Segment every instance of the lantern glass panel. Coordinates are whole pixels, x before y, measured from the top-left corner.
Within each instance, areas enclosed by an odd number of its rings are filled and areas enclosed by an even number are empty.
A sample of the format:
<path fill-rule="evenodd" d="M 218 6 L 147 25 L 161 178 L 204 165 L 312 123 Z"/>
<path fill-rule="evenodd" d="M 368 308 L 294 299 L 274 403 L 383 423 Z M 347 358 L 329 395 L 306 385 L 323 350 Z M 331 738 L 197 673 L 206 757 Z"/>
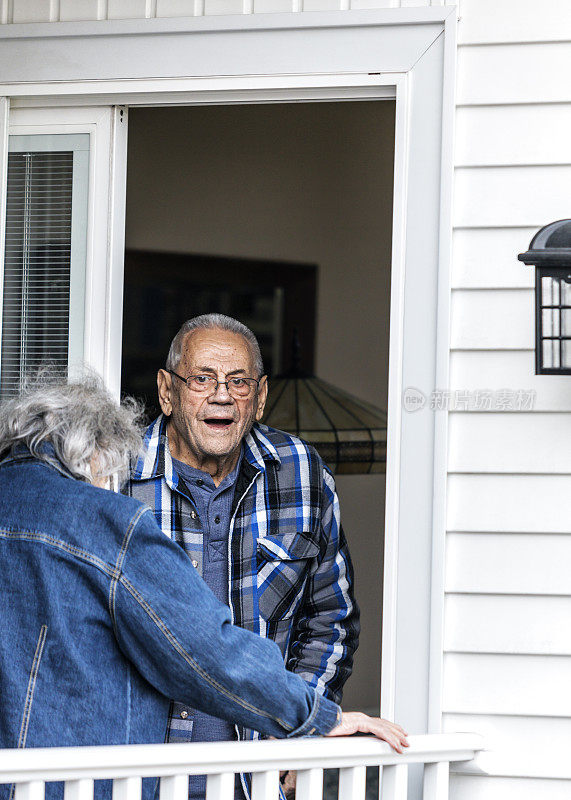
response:
<path fill-rule="evenodd" d="M 560 322 L 561 336 L 566 337 L 571 336 L 571 308 L 563 308 L 560 313 Z"/>
<path fill-rule="evenodd" d="M 562 340 L 562 351 L 561 355 L 562 361 L 561 365 L 563 368 L 570 369 L 571 367 L 571 340 Z"/>
<path fill-rule="evenodd" d="M 553 305 L 553 279 L 549 276 L 543 276 L 541 279 L 542 301 L 542 305 Z"/>
<path fill-rule="evenodd" d="M 542 349 L 543 361 L 542 365 L 544 369 L 552 369 L 561 367 L 560 362 L 559 343 L 557 340 L 549 339 L 544 339 L 542 342 Z"/>
<path fill-rule="evenodd" d="M 539 357 L 537 363 L 537 370 L 539 374 L 543 372 L 571 372 L 569 349 L 571 345 L 566 341 L 571 339 L 571 283 L 565 280 L 569 273 L 559 274 L 550 267 L 538 276 L 540 281 L 537 285 L 536 301 L 537 351 Z"/>
<path fill-rule="evenodd" d="M 542 310 L 542 331 L 543 337 L 551 337 L 560 335 L 559 316 L 559 310 L 548 308 Z"/>

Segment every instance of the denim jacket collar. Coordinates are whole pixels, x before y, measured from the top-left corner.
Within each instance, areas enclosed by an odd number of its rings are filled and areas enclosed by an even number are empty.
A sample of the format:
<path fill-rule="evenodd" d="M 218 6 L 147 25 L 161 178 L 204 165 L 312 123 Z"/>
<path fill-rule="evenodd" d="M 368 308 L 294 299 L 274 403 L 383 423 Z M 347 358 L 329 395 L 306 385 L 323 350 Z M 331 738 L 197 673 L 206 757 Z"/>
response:
<path fill-rule="evenodd" d="M 77 479 L 58 459 L 52 443 L 48 441 L 43 441 L 36 447 L 37 454 L 30 451 L 28 447 L 21 443 L 14 445 L 6 456 L 0 460 L 0 467 L 14 463 L 34 461 L 55 470 L 65 477 L 72 479 Z"/>

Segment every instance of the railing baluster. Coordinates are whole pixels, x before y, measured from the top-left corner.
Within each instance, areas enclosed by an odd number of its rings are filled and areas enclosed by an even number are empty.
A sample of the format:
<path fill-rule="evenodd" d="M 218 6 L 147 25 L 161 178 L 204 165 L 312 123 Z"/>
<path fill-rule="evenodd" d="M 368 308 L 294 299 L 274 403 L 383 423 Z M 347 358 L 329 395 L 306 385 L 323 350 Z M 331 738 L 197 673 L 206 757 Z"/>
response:
<path fill-rule="evenodd" d="M 367 792 L 365 763 L 379 771 L 380 800 L 407 800 L 407 783 L 420 791 L 419 780 L 424 765 L 423 800 L 449 800 L 449 762 L 470 762 L 484 749 L 485 740 L 475 733 L 412 735 L 405 756 L 380 745 L 374 738 L 323 739 L 280 741 L 237 742 L 233 744 L 197 743 L 193 746 L 160 744 L 78 748 L 0 749 L 0 784 L 15 786 L 12 800 L 46 800 L 46 787 L 53 788 L 51 782 L 65 783 L 64 800 L 94 800 L 98 781 L 113 781 L 113 800 L 142 800 L 142 789 L 147 775 L 160 777 L 160 800 L 188 800 L 188 773 L 207 774 L 206 800 L 234 800 L 235 773 L 241 770 L 252 774 L 252 800 L 279 800 L 279 771 L 287 766 L 297 770 L 297 800 L 323 800 L 323 770 L 339 768 L 339 800 L 365 800 Z M 482 768 L 475 762 L 465 768 L 476 772 Z M 150 790 L 157 785 L 154 777 L 148 778 Z"/>
<path fill-rule="evenodd" d="M 316 768 L 305 770 L 297 771 L 296 790 L 296 800 L 322 800 L 323 792 L 323 769 Z"/>
<path fill-rule="evenodd" d="M 448 800 L 449 794 L 449 780 L 450 766 L 448 762 L 436 762 L 438 763 L 425 764 L 424 770 L 423 789 L 423 796 L 424 800 Z"/>
<path fill-rule="evenodd" d="M 65 781 L 64 800 L 93 800 L 94 782 L 92 779 L 81 779 L 77 780 Z"/>
<path fill-rule="evenodd" d="M 45 785 L 43 781 L 32 780 L 26 783 L 20 783 L 15 785 L 15 800 L 44 800 L 45 792 Z"/>
<path fill-rule="evenodd" d="M 366 767 L 361 766 L 357 767 L 340 768 L 339 781 L 339 791 L 338 796 L 339 800 L 364 800 L 366 789 Z"/>
<path fill-rule="evenodd" d="M 162 777 L 160 783 L 160 800 L 187 800 L 188 796 L 188 776 L 184 774 L 165 777 Z"/>
<path fill-rule="evenodd" d="M 278 800 L 279 796 L 279 770 L 274 769 L 263 772 L 259 772 L 252 775 L 252 796 L 253 800 Z"/>
<path fill-rule="evenodd" d="M 207 776 L 206 800 L 233 800 L 234 796 L 234 792 L 235 778 L 234 773 L 222 773 Z"/>
<path fill-rule="evenodd" d="M 381 795 L 382 800 L 407 800 L 408 767 L 407 764 L 397 764 L 383 767 Z"/>
<path fill-rule="evenodd" d="M 141 797 L 142 781 L 141 777 L 126 777 L 128 778 L 114 779 L 112 796 L 113 800 L 140 800 Z"/>

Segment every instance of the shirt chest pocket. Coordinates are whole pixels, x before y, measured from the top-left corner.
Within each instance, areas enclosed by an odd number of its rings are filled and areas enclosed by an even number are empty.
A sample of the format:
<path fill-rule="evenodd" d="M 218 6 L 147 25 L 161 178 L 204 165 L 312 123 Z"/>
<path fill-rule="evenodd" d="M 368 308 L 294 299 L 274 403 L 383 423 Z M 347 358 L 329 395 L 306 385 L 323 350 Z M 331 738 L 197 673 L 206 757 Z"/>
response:
<path fill-rule="evenodd" d="M 257 584 L 260 615 L 266 620 L 287 619 L 295 613 L 302 597 L 311 571 L 312 563 L 319 553 L 319 547 L 307 532 L 295 532 L 276 536 L 267 536 L 257 541 Z"/>

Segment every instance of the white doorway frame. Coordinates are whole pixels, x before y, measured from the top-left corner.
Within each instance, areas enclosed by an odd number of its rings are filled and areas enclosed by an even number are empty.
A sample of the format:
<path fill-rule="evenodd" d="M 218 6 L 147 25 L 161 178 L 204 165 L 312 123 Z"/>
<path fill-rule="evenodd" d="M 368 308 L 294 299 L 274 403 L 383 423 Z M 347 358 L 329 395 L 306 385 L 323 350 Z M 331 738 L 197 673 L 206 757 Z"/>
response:
<path fill-rule="evenodd" d="M 391 297 L 387 472 L 381 712 L 402 722 L 409 730 L 439 732 L 441 712 L 443 591 L 447 430 L 445 415 L 402 413 L 403 390 L 411 385 L 428 395 L 436 388 L 448 388 L 451 222 L 453 161 L 452 150 L 456 45 L 456 8 L 443 6 L 417 9 L 281 14 L 86 23 L 56 23 L 0 26 L 0 96 L 0 158 L 6 151 L 6 108 L 112 107 L 116 123 L 125 105 L 216 104 L 396 98 L 395 169 Z M 103 303 L 106 322 L 101 357 L 109 384 L 118 391 L 122 297 L 121 250 L 124 232 L 126 136 L 112 134 L 109 157 L 112 192 L 107 219 L 108 253 L 105 295 L 93 301 Z M 0 199 L 0 221 L 6 193 Z"/>

